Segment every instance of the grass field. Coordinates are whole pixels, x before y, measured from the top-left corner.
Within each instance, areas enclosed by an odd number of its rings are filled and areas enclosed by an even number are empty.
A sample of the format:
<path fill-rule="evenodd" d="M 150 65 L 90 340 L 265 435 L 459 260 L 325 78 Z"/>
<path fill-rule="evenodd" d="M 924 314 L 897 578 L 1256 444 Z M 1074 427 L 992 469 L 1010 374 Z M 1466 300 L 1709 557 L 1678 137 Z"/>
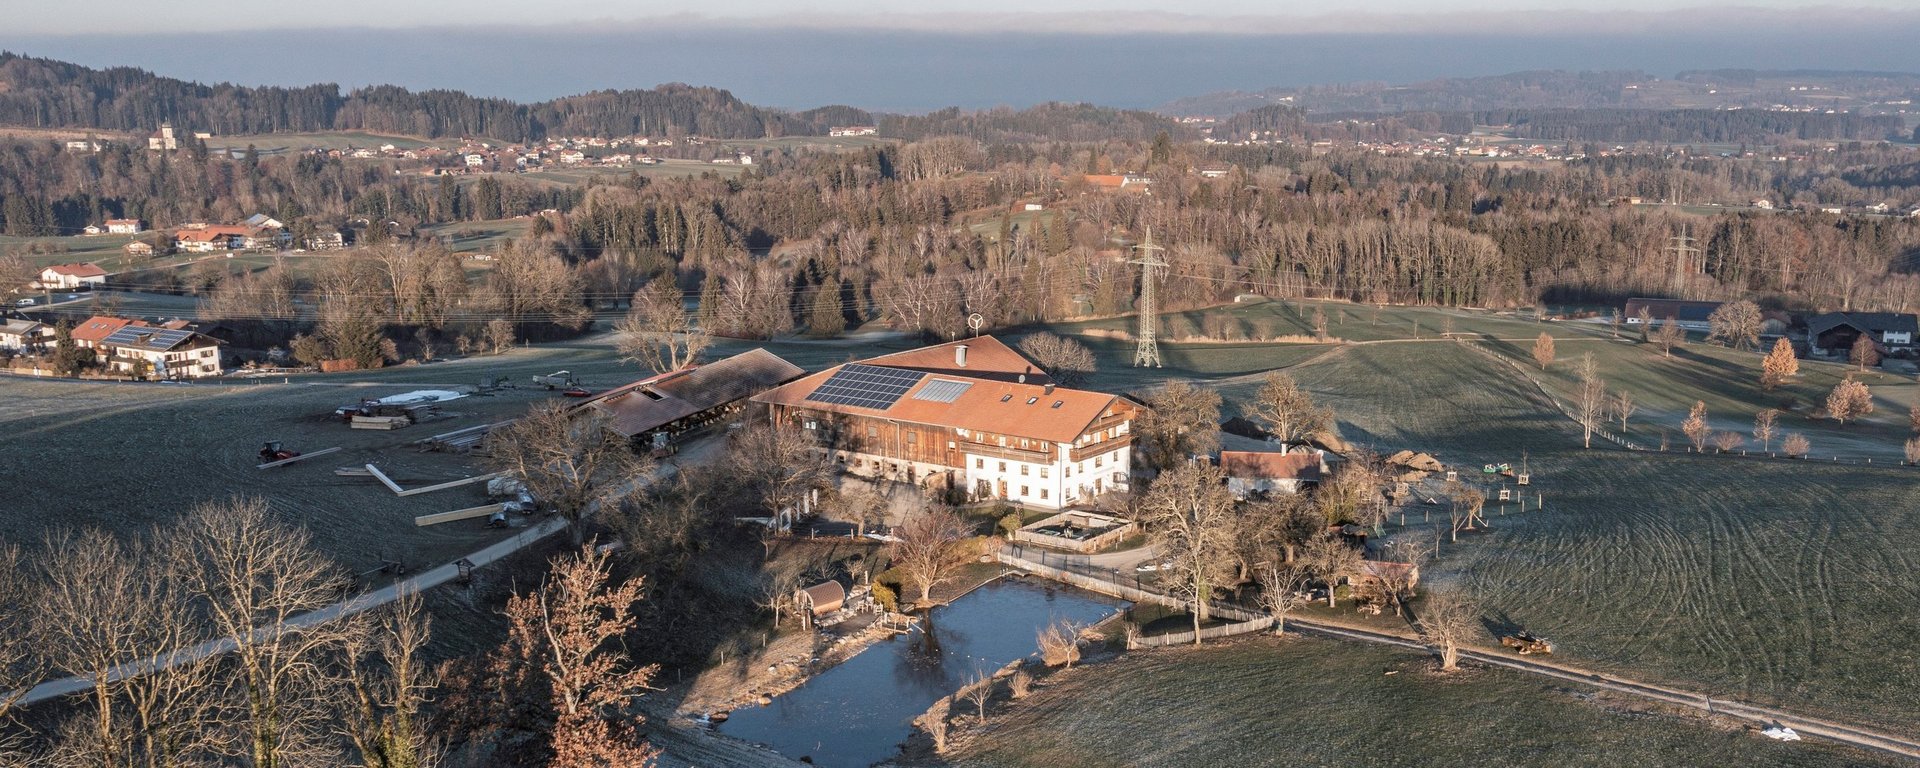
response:
<path fill-rule="evenodd" d="M 1920 654 L 1908 640 L 1920 636 L 1920 617 L 1909 608 L 1920 596 L 1920 556 L 1907 545 L 1906 532 L 1920 525 L 1920 471 L 1580 448 L 1574 424 L 1530 398 L 1528 388 L 1496 363 L 1438 341 L 1352 346 L 1298 367 L 1293 372 L 1321 401 L 1337 408 L 1344 435 L 1378 450 L 1419 449 L 1462 467 L 1527 459 L 1547 511 L 1492 519 L 1492 530 L 1446 546 L 1428 578 L 1464 585 L 1491 618 L 1536 629 L 1560 642 L 1560 653 L 1576 663 L 1851 721 L 1908 729 L 1920 725 Z M 1256 382 L 1222 387 L 1231 405 L 1252 396 Z M 1400 535 L 1431 541 L 1434 531 L 1417 527 Z"/>
<path fill-rule="evenodd" d="M 294 152 L 315 147 L 326 149 L 376 148 L 389 143 L 403 150 L 432 146 L 447 148 L 460 146 L 459 139 L 432 139 L 352 131 L 342 132 L 279 133 L 255 135 L 215 136 L 205 141 L 209 148 L 243 150 L 250 145 L 263 154 Z"/>
<path fill-rule="evenodd" d="M 743 173 L 747 167 L 733 164 L 717 164 L 691 160 L 678 160 L 668 159 L 654 165 L 634 165 L 627 167 L 590 167 L 578 168 L 554 167 L 512 175 L 513 179 L 563 186 L 577 186 L 597 177 L 606 183 L 615 183 L 632 175 L 653 179 L 698 176 L 711 171 L 722 178 L 733 178 Z"/>
<path fill-rule="evenodd" d="M 123 384 L 5 378 L 0 381 L 9 405 L 0 411 L 0 430 L 9 436 L 8 449 L 0 452 L 0 474 L 31 481 L 15 483 L 0 510 L 0 539 L 33 548 L 51 529 L 96 526 L 131 535 L 171 520 L 197 502 L 237 494 L 264 497 L 278 513 L 311 529 L 319 546 L 346 566 L 367 569 L 385 557 L 402 556 L 412 565 L 444 563 L 503 535 L 473 520 L 417 529 L 413 516 L 482 504 L 485 489 L 475 485 L 401 499 L 372 480 L 334 477 L 333 468 L 375 462 L 405 487 L 484 473 L 474 458 L 416 451 L 407 443 L 435 434 L 516 415 L 535 402 L 555 397 L 543 389 L 521 388 L 493 397 L 468 397 L 442 406 L 448 417 L 393 431 L 354 430 L 325 416 L 340 404 L 418 389 L 472 385 L 488 374 L 504 376 L 526 388 L 531 375 L 569 368 L 595 390 L 629 382 L 640 375 L 631 365 L 619 363 L 605 343 L 591 339 L 476 358 L 339 375 L 292 377 L 291 383 Z M 261 441 L 280 440 L 300 452 L 340 446 L 341 452 L 272 470 L 254 469 Z"/>
<path fill-rule="evenodd" d="M 829 150 L 852 151 L 898 144 L 901 140 L 870 136 L 830 137 L 825 136 L 790 136 L 770 139 L 725 139 L 720 142 L 728 147 L 777 150 Z"/>
<path fill-rule="evenodd" d="M 1665 428 L 1675 450 L 1687 441 L 1678 428 L 1695 401 L 1705 402 L 1713 429 L 1735 431 L 1750 438 L 1755 412 L 1771 406 L 1788 412 L 1779 418 L 1778 429 L 1807 435 L 1817 456 L 1874 457 L 1878 460 L 1902 458 L 1902 444 L 1909 434 L 1906 415 L 1919 389 L 1912 378 L 1872 369 L 1861 375 L 1847 365 L 1802 360 L 1798 376 L 1787 386 L 1768 393 L 1757 384 L 1761 355 L 1697 342 L 1675 351 L 1672 357 L 1663 356 L 1655 345 L 1641 345 L 1628 340 L 1593 339 L 1557 344 L 1558 359 L 1547 374 L 1539 374 L 1530 357 L 1530 343 L 1489 345 L 1528 368 L 1564 402 L 1570 401 L 1578 386 L 1572 371 L 1578 356 L 1591 352 L 1609 388 L 1630 392 L 1639 406 L 1629 422 L 1629 437 L 1643 444 L 1658 445 L 1658 430 Z M 1876 412 L 1859 422 L 1843 426 L 1829 419 L 1812 417 L 1834 385 L 1850 374 L 1873 388 Z M 1759 450 L 1756 440 L 1748 448 Z"/>
<path fill-rule="evenodd" d="M 1448 678 L 1430 673 L 1431 661 L 1410 652 L 1317 639 L 1257 637 L 1216 646 L 1129 653 L 1110 661 L 1080 667 L 1046 680 L 1033 695 L 994 714 L 988 730 L 968 736 L 947 758 L 950 765 L 976 767 L 1337 765 L 1344 766 L 1723 766 L 1894 765 L 1893 760 L 1811 741 L 1781 745 L 1732 725 L 1504 671 L 1473 670 Z"/>

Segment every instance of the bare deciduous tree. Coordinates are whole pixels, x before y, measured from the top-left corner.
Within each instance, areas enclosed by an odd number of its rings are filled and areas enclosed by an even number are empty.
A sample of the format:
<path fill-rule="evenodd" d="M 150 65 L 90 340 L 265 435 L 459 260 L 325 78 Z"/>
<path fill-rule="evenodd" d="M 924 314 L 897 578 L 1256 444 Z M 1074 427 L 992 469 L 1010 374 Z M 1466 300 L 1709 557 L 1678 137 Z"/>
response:
<path fill-rule="evenodd" d="M 1850 376 L 1834 386 L 1826 401 L 1827 413 L 1834 419 L 1843 425 L 1872 413 L 1874 409 L 1871 392 L 1868 386 Z"/>
<path fill-rule="evenodd" d="M 1910 465 L 1920 463 L 1920 437 L 1910 438 L 1904 443 L 1904 455 L 1906 463 Z"/>
<path fill-rule="evenodd" d="M 487 344 L 495 355 L 501 354 L 513 348 L 516 342 L 515 327 L 513 322 L 503 318 L 495 318 L 487 323 L 485 327 L 485 338 Z"/>
<path fill-rule="evenodd" d="M 1661 347 L 1664 356 L 1670 357 L 1674 348 L 1685 346 L 1686 332 L 1674 319 L 1667 319 L 1659 322 L 1652 335 L 1653 341 Z"/>
<path fill-rule="evenodd" d="M 1756 414 L 1753 432 L 1754 438 L 1760 440 L 1763 444 L 1763 452 L 1771 451 L 1771 441 L 1775 435 L 1777 417 L 1781 414 L 1777 409 L 1763 409 Z"/>
<path fill-rule="evenodd" d="M 987 720 L 986 706 L 992 695 L 994 679 L 990 674 L 983 672 L 975 672 L 967 684 L 961 690 L 962 696 L 975 705 L 979 722 L 984 724 Z"/>
<path fill-rule="evenodd" d="M 1791 457 L 1805 457 L 1810 451 L 1810 443 L 1806 437 L 1797 433 L 1789 433 L 1783 437 L 1782 452 Z"/>
<path fill-rule="evenodd" d="M 1200 624 L 1207 619 L 1214 589 L 1225 584 L 1230 576 L 1237 534 L 1233 495 L 1226 488 L 1223 470 L 1208 462 L 1180 465 L 1157 478 L 1140 503 L 1139 518 L 1151 538 L 1155 552 L 1166 560 L 1163 583 L 1171 594 L 1189 602 L 1198 645 Z"/>
<path fill-rule="evenodd" d="M 1285 372 L 1275 371 L 1267 375 L 1250 409 L 1250 415 L 1264 422 L 1274 438 L 1283 443 L 1296 443 L 1329 426 L 1332 418 L 1331 411 L 1316 406 L 1310 394 Z"/>
<path fill-rule="evenodd" d="M 1344 580 L 1351 578 L 1363 560 L 1361 553 L 1335 536 L 1322 536 L 1309 541 L 1302 554 L 1302 563 L 1315 578 L 1326 586 L 1329 608 L 1336 607 L 1336 587 Z"/>
<path fill-rule="evenodd" d="M 1592 434 L 1604 416 L 1607 399 L 1605 382 L 1598 375 L 1598 369 L 1592 353 L 1584 353 L 1576 368 L 1581 385 L 1576 393 L 1575 408 L 1578 419 L 1583 428 L 1583 447 L 1590 449 Z"/>
<path fill-rule="evenodd" d="M 1798 360 L 1788 339 L 1782 338 L 1777 340 L 1771 351 L 1763 358 L 1760 382 L 1764 390 L 1771 391 L 1785 384 L 1798 372 Z"/>
<path fill-rule="evenodd" d="M 1023 338 L 1019 344 L 1019 349 L 1029 357 L 1059 385 L 1065 387 L 1076 387 L 1084 382 L 1097 371 L 1097 360 L 1091 351 L 1077 341 L 1046 332 L 1039 332 Z"/>
<path fill-rule="evenodd" d="M 1033 675 L 1025 668 L 1024 663 L 1020 667 L 1016 668 L 1009 678 L 1009 694 L 1011 699 L 1016 700 L 1022 699 L 1029 694 L 1033 681 Z"/>
<path fill-rule="evenodd" d="M 1704 401 L 1696 401 L 1682 425 L 1682 431 L 1687 436 L 1696 452 L 1703 451 L 1710 434 L 1710 426 L 1707 419 L 1707 412 Z"/>
<path fill-rule="evenodd" d="M 931 591 L 938 585 L 951 579 L 956 569 L 965 563 L 973 553 L 966 544 L 970 531 L 953 509 L 943 506 L 929 508 L 911 517 L 895 530 L 894 535 L 898 540 L 891 545 L 892 560 L 920 595 L 918 602 L 922 605 L 929 605 Z"/>
<path fill-rule="evenodd" d="M 1479 488 L 1461 481 L 1451 481 L 1445 484 L 1443 492 L 1449 501 L 1450 528 L 1449 541 L 1457 541 L 1457 534 L 1462 530 L 1474 530 L 1479 523 L 1483 523 L 1481 516 L 1485 501 L 1485 493 Z"/>
<path fill-rule="evenodd" d="M 949 728 L 947 720 L 954 700 L 949 696 L 935 701 L 926 712 L 915 719 L 915 724 L 928 733 L 933 742 L 934 751 L 938 753 L 946 751 Z"/>
<path fill-rule="evenodd" d="M 623 359 L 644 365 L 656 373 L 675 371 L 692 364 L 711 343 L 710 331 L 696 326 L 693 316 L 686 310 L 684 298 L 672 279 L 663 277 L 654 280 L 633 296 L 631 312 L 614 325 L 618 335 L 616 347 Z"/>
<path fill-rule="evenodd" d="M 569 522 L 575 545 L 585 540 L 583 520 L 602 504 L 623 496 L 652 466 L 652 461 L 634 452 L 626 440 L 610 429 L 607 417 L 592 409 L 572 410 L 565 403 L 549 402 L 534 406 L 521 418 L 489 432 L 485 440 L 492 465 L 515 475 L 541 504 L 549 506 Z"/>
<path fill-rule="evenodd" d="M 1629 418 L 1637 411 L 1637 406 L 1631 393 L 1625 390 L 1620 390 L 1614 394 L 1612 405 L 1613 415 L 1618 419 L 1622 433 L 1627 431 Z"/>
<path fill-rule="evenodd" d="M 1712 441 L 1718 452 L 1725 453 L 1737 449 L 1744 441 L 1744 437 L 1737 432 L 1729 431 L 1721 431 L 1713 434 Z"/>
<path fill-rule="evenodd" d="M 791 426 L 760 423 L 739 431 L 732 439 L 726 465 L 732 474 L 736 485 L 758 499 L 763 510 L 778 523 L 782 515 L 798 513 L 808 492 L 826 484 L 833 470 L 827 455 L 806 431 Z"/>
<path fill-rule="evenodd" d="M 1876 344 L 1868 334 L 1861 334 L 1855 341 L 1849 353 L 1849 360 L 1856 366 L 1858 371 L 1863 372 L 1868 368 L 1877 365 L 1880 359 L 1880 355 Z"/>
<path fill-rule="evenodd" d="M 551 767 L 564 768 L 603 768 L 607 766 L 649 766 L 658 753 L 636 734 L 632 717 L 626 713 L 628 704 L 647 690 L 658 666 L 640 666 L 630 659 L 619 641 L 637 622 L 632 609 L 643 596 L 643 583 L 638 577 L 619 584 L 611 583 L 610 555 L 586 544 L 578 552 L 557 558 L 540 586 L 531 593 L 510 598 L 506 611 L 513 656 L 530 660 L 548 685 L 553 716 Z"/>
<path fill-rule="evenodd" d="M 1442 671 L 1451 671 L 1457 668 L 1460 647 L 1472 633 L 1474 624 L 1478 618 L 1476 610 L 1452 591 L 1428 590 L 1426 597 L 1422 600 L 1417 615 L 1418 630 L 1423 642 L 1432 647 L 1439 656 Z"/>
<path fill-rule="evenodd" d="M 1532 348 L 1532 356 L 1543 372 L 1555 361 L 1555 342 L 1552 336 L 1546 332 L 1542 332 L 1536 340 Z"/>
<path fill-rule="evenodd" d="M 353 705 L 344 707 L 343 728 L 368 768 L 425 768 L 434 764 L 434 753 L 420 712 L 436 685 L 435 675 L 421 656 L 431 636 L 430 621 L 418 591 L 402 591 L 395 602 L 347 634 L 343 657 L 345 687 Z"/>
<path fill-rule="evenodd" d="M 1706 338 L 1708 342 L 1722 341 L 1734 349 L 1757 348 L 1763 320 L 1758 306 L 1751 301 L 1744 299 L 1723 304 L 1711 313 L 1708 320 L 1709 332 Z"/>
<path fill-rule="evenodd" d="M 1058 666 L 1067 668 L 1080 659 L 1079 640 L 1080 626 L 1066 619 L 1057 619 L 1037 632 L 1037 641 L 1043 663 L 1050 667 Z"/>
<path fill-rule="evenodd" d="M 217 635 L 235 643 L 227 659 L 227 690 L 242 734 L 239 752 L 253 768 L 269 768 L 337 759 L 337 746 L 325 736 L 334 729 L 334 702 L 329 695 L 330 658 L 340 647 L 347 628 L 341 621 L 317 622 L 301 616 L 333 604 L 340 596 L 340 573 L 312 546 L 307 531 L 273 521 L 263 500 L 238 498 L 197 505 L 170 535 L 180 542 L 174 570 Z"/>
<path fill-rule="evenodd" d="M 1291 566 L 1280 566 L 1269 569 L 1261 578 L 1261 601 L 1275 619 L 1274 634 L 1280 636 L 1285 636 L 1287 617 L 1306 603 L 1308 599 L 1305 594 L 1308 578 L 1303 569 Z"/>
<path fill-rule="evenodd" d="M 1184 462 L 1189 456 L 1212 453 L 1220 443 L 1218 434 L 1220 395 L 1210 388 L 1199 387 L 1176 380 L 1147 397 L 1147 407 L 1134 427 L 1139 434 L 1144 455 L 1155 467 L 1164 470 Z"/>
<path fill-rule="evenodd" d="M 28 579 L 19 548 L 13 545 L 0 543 L 0 722 L 5 722 L 11 713 L 13 707 L 39 678 L 42 653 L 35 653 L 37 646 L 34 637 L 34 608 L 44 602 L 36 585 Z M 0 757 L 5 757 L 5 744 L 0 742 Z"/>

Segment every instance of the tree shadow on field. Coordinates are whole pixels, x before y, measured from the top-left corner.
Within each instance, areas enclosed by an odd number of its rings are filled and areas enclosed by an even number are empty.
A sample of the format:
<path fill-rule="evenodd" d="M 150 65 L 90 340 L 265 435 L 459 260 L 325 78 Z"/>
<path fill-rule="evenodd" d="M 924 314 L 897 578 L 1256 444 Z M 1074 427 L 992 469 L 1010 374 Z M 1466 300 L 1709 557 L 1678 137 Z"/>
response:
<path fill-rule="evenodd" d="M 1514 621 L 1506 611 L 1502 610 L 1490 614 L 1482 613 L 1481 622 L 1484 628 L 1495 638 L 1503 637 L 1517 633 L 1525 629 L 1524 625 Z"/>

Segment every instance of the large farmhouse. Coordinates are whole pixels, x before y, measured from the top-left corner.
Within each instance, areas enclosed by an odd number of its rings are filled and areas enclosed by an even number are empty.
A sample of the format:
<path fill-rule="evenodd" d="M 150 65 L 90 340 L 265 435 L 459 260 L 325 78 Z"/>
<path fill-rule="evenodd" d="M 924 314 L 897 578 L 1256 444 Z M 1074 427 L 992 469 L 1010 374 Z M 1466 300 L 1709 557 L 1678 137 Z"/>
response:
<path fill-rule="evenodd" d="M 993 337 L 985 336 L 838 365 L 754 397 L 754 402 L 766 404 L 773 422 L 780 427 L 806 430 L 827 447 L 844 471 L 962 492 L 975 499 L 1000 499 L 1041 508 L 1060 508 L 1129 487 L 1134 421 L 1140 408 L 1120 396 L 1058 387 L 1027 359 Z"/>

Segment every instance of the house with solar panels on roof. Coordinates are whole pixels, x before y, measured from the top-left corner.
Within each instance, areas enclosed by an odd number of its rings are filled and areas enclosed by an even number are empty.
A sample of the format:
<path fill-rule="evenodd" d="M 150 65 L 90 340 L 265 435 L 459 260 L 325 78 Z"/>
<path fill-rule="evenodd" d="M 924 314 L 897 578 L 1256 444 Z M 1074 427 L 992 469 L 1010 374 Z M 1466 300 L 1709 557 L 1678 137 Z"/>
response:
<path fill-rule="evenodd" d="M 177 380 L 219 376 L 222 371 L 219 341 L 183 327 L 152 326 L 141 324 L 127 324 L 113 331 L 98 343 L 110 370 L 152 380 Z"/>
<path fill-rule="evenodd" d="M 1117 395 L 1059 387 L 1026 357 L 989 335 L 837 365 L 755 396 L 753 402 L 766 405 L 774 425 L 811 432 L 845 472 L 963 493 L 972 500 L 998 499 L 1038 508 L 1055 509 L 1088 502 L 1101 494 L 1129 491 L 1133 441 L 1132 428 L 1141 406 Z"/>

